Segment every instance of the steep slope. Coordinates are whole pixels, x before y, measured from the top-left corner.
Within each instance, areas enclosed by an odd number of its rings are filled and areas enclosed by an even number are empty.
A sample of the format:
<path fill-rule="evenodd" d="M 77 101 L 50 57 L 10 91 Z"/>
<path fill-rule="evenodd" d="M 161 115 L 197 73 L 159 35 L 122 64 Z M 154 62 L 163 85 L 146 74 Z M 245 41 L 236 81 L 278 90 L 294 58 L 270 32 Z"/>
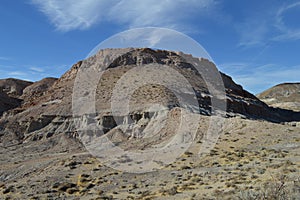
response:
<path fill-rule="evenodd" d="M 296 111 L 300 111 L 300 83 L 284 83 L 275 86 L 257 95 L 257 97 L 269 105 L 273 107 L 277 107 L 285 109 L 295 110 Z"/>

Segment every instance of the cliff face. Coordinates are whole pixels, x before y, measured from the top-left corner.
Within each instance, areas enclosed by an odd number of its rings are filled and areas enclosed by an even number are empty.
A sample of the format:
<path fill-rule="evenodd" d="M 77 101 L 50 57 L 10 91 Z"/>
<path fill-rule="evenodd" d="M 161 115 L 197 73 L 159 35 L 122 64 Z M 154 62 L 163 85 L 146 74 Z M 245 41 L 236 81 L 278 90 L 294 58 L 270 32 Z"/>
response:
<path fill-rule="evenodd" d="M 182 75 L 188 82 L 175 81 L 179 77 L 174 76 L 175 83 L 174 87 L 189 99 L 190 92 L 181 89 L 186 87 L 186 83 L 190 84 L 196 97 L 196 101 L 199 105 L 198 110 L 200 114 L 207 115 L 212 115 L 211 104 L 212 98 L 216 98 L 219 101 L 226 101 L 227 106 L 227 110 L 221 110 L 223 116 L 232 117 L 237 116 L 241 116 L 245 118 L 262 119 L 276 122 L 293 121 L 299 119 L 299 113 L 278 109 L 272 108 L 248 92 L 238 85 L 228 76 L 222 73 L 220 74 L 225 86 L 226 99 L 224 99 L 212 96 L 208 88 L 210 77 L 203 78 L 191 63 L 186 62 L 181 53 L 160 50 L 144 49 L 108 49 L 99 51 L 96 55 L 76 64 L 59 79 L 45 79 L 39 82 L 20 87 L 14 90 L 10 89 L 10 93 L 16 94 L 23 102 L 8 100 L 13 105 L 0 104 L 3 111 L 8 111 L 1 117 L 0 124 L 4 133 L 1 140 L 10 143 L 22 141 L 42 139 L 57 134 L 64 133 L 76 138 L 77 133 L 76 124 L 84 120 L 88 121 L 90 119 L 79 119 L 74 115 L 72 104 L 79 99 L 74 95 L 74 91 L 81 94 L 81 98 L 90 98 L 89 93 L 85 94 L 91 86 L 95 88 L 95 111 L 93 120 L 107 133 L 117 126 L 111 110 L 111 98 L 114 93 L 121 95 L 126 91 L 126 85 L 118 89 L 115 88 L 125 76 L 127 82 L 133 82 L 145 81 L 147 77 L 139 76 L 130 76 L 126 74 L 134 70 L 136 66 L 155 64 L 166 65 L 170 67 L 169 70 L 173 70 Z M 131 110 L 128 114 L 130 118 L 135 124 L 135 129 L 144 128 L 151 125 L 152 116 L 159 116 L 164 108 L 175 113 L 174 109 L 181 106 L 177 97 L 169 88 L 159 84 L 145 84 L 135 89 L 131 96 L 129 103 Z M 96 85 L 89 85 L 89 81 L 95 77 L 87 75 L 86 79 L 81 88 L 74 88 L 79 70 L 101 71 L 108 62 L 109 66 L 102 74 Z M 161 71 L 153 65 L 153 68 L 148 68 L 147 76 L 154 77 L 158 80 L 163 80 L 170 75 L 168 70 Z M 207 70 L 214 64 L 204 59 L 198 59 L 202 70 Z M 132 128 L 128 123 L 128 116 L 120 115 L 120 121 L 122 124 Z M 91 105 L 87 105 L 82 100 L 83 104 L 78 109 L 85 111 L 90 109 Z M 153 105 L 159 104 L 158 108 L 144 108 L 149 104 Z M 15 134 L 15 140 L 8 139 L 4 139 L 11 134 Z M 4 93 L 4 99 L 8 98 Z"/>

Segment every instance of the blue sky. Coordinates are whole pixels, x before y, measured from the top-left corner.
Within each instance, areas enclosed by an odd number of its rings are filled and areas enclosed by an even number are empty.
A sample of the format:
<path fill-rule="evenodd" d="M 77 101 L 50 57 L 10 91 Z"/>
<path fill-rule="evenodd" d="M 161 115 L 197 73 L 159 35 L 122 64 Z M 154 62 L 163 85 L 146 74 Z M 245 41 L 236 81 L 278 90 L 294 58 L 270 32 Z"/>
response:
<path fill-rule="evenodd" d="M 235 0 L 220 1 L 216 0 L 88 0 L 81 1 L 72 0 L 2 0 L 0 4 L 0 23 L 1 27 L 0 36 L 0 78 L 6 78 L 11 77 L 36 81 L 44 77 L 52 76 L 59 77 L 75 63 L 80 60 L 84 59 L 95 46 L 104 40 L 115 34 L 132 28 L 149 27 L 161 27 L 170 28 L 181 32 L 194 39 L 204 47 L 213 59 L 220 71 L 230 75 L 234 80 L 252 93 L 258 93 L 276 84 L 283 82 L 300 82 L 300 1 L 260 0 L 245 1 Z"/>

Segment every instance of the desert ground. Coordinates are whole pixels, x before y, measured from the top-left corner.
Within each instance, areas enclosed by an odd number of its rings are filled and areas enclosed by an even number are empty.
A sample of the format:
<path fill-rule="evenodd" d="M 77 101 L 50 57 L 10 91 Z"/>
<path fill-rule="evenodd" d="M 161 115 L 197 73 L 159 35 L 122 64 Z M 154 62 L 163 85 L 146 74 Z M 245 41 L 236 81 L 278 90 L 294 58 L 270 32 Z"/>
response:
<path fill-rule="evenodd" d="M 277 124 L 264 121 L 248 120 L 235 117 L 227 119 L 224 125 L 224 130 L 214 148 L 206 155 L 198 155 L 201 144 L 201 138 L 197 139 L 191 147 L 173 163 L 156 171 L 144 173 L 128 173 L 112 169 L 102 164 L 100 160 L 90 155 L 88 151 L 75 140 L 64 135 L 59 135 L 47 140 L 7 147 L 1 147 L 1 199 L 8 199 L 264 199 L 262 198 L 273 199 L 282 196 L 282 199 L 298 199 L 300 192 L 300 127 L 294 124 Z M 199 128 L 199 133 L 207 128 L 208 117 L 202 117 Z"/>

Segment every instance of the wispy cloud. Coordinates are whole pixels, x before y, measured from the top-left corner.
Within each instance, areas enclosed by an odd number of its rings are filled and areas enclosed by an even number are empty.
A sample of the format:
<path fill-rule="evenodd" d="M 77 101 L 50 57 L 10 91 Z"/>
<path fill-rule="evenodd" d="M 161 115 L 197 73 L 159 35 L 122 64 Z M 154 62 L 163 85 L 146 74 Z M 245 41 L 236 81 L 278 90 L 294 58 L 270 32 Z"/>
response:
<path fill-rule="evenodd" d="M 251 19 L 247 19 L 243 22 L 236 25 L 236 27 L 237 31 L 240 36 L 240 41 L 238 45 L 239 46 L 247 47 L 251 46 L 262 45 L 266 43 L 266 36 L 269 30 L 268 23 L 268 21 L 264 19 L 260 20 L 249 18 Z"/>
<path fill-rule="evenodd" d="M 183 0 L 172 1 L 168 0 L 123 0 L 111 8 L 109 15 L 112 19 L 122 23 L 128 24 L 132 27 L 145 26 L 172 26 L 177 26 L 178 24 L 183 22 L 183 20 L 199 16 L 199 13 L 203 13 L 207 12 L 215 6 L 216 2 L 212 0 L 191 0 L 187 1 Z"/>
<path fill-rule="evenodd" d="M 299 24 L 298 22 L 299 14 L 294 18 L 290 18 L 289 21 L 285 18 L 292 12 L 300 13 L 300 1 L 295 3 L 289 4 L 284 3 L 277 7 L 273 6 L 270 8 L 266 8 L 266 11 L 264 12 L 255 13 L 249 17 L 245 18 L 242 22 L 236 23 L 235 27 L 240 37 L 239 46 L 245 47 L 260 46 L 267 46 L 271 43 L 276 42 L 290 40 L 300 40 L 300 26 L 296 27 L 291 27 L 289 23 L 292 22 Z"/>
<path fill-rule="evenodd" d="M 25 76 L 28 74 L 22 71 L 12 71 L 7 73 L 9 76 Z"/>
<path fill-rule="evenodd" d="M 29 69 L 34 72 L 36 72 L 40 73 L 44 72 L 44 68 L 40 67 L 30 67 Z"/>
<path fill-rule="evenodd" d="M 32 77 L 32 75 L 26 71 L 23 71 L 16 67 L 10 66 L 4 66 L 0 65 L 0 79 L 13 78 L 15 78 L 25 80 L 29 80 L 27 81 L 33 80 Z"/>
<path fill-rule="evenodd" d="M 293 28 L 288 25 L 284 19 L 285 15 L 294 10 L 295 11 L 300 12 L 300 1 L 286 6 L 282 6 L 278 11 L 276 15 L 276 27 L 280 30 L 281 34 L 275 37 L 274 40 L 296 40 L 300 39 L 300 26 Z M 298 19 L 293 19 L 296 20 L 297 20 L 298 23 Z M 297 16 L 300 17 L 300 15 Z"/>
<path fill-rule="evenodd" d="M 9 57 L 0 56 L 0 60 L 7 61 L 11 60 L 11 58 Z"/>
<path fill-rule="evenodd" d="M 113 1 L 109 0 L 86 0 L 82 1 L 66 0 L 32 0 L 32 3 L 38 7 L 50 20 L 59 31 L 68 31 L 81 29 L 82 30 L 87 29 L 102 21 L 110 21 L 131 27 L 152 26 L 162 26 L 172 28 L 180 25 L 184 25 L 186 19 L 189 19 L 199 15 L 199 13 L 206 14 L 217 5 L 216 0 L 191 0 L 187 1 L 183 0 L 178 0 L 174 1 L 168 0 L 117 0 Z"/>
<path fill-rule="evenodd" d="M 262 65 L 262 66 L 251 63 L 227 63 L 218 66 L 224 72 L 228 74 L 233 77 L 234 81 L 243 86 L 248 90 L 256 94 L 265 90 L 277 84 L 287 82 L 299 82 L 300 72 L 300 66 L 280 66 L 273 64 Z"/>
<path fill-rule="evenodd" d="M 20 67 L 12 65 L 8 66 L 4 65 L 0 65 L 0 79 L 9 78 L 11 77 L 24 80 L 32 81 L 36 81 L 46 77 L 56 77 L 61 75 L 67 71 L 69 69 L 70 65 L 59 65 L 51 66 L 35 67 L 31 67 L 27 65 Z"/>
<path fill-rule="evenodd" d="M 86 29 L 90 27 L 103 19 L 107 13 L 106 7 L 110 6 L 111 2 L 106 0 L 102 1 L 96 0 L 86 0 L 82 1 L 66 0 L 32 0 L 32 3 L 38 7 L 40 11 L 41 11 L 47 16 L 57 29 L 63 31 L 67 31 L 77 29 Z"/>

